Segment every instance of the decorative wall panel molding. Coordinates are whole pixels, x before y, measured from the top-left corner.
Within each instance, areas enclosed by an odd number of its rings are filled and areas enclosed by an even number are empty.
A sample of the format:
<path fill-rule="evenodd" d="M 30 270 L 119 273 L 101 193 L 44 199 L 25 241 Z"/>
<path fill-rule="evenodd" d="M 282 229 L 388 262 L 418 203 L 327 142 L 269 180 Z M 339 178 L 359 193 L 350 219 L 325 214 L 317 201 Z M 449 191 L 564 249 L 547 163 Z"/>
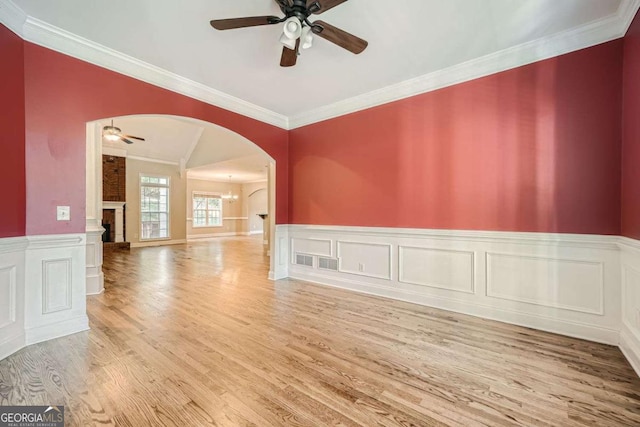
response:
<path fill-rule="evenodd" d="M 94 295 L 102 293 L 104 290 L 104 275 L 102 270 L 103 258 L 103 250 L 102 235 L 104 231 L 103 227 L 99 226 L 94 228 L 87 227 L 86 239 L 86 283 L 87 295 Z"/>
<path fill-rule="evenodd" d="M 29 241 L 24 237 L 16 238 L 0 238 L 0 360 L 25 346 L 24 321 L 25 251 Z"/>
<path fill-rule="evenodd" d="M 292 254 L 299 253 L 303 254 L 324 256 L 329 257 L 333 257 L 333 240 L 309 238 L 307 239 L 291 239 L 291 248 Z"/>
<path fill-rule="evenodd" d="M 339 272 L 352 274 L 388 280 L 391 280 L 392 270 L 392 245 L 384 243 L 373 243 L 353 241 L 345 241 L 339 240 L 337 244 L 338 268 Z"/>
<path fill-rule="evenodd" d="M 86 234 L 65 234 L 61 235 L 27 236 L 28 246 L 25 252 L 25 265 L 24 300 L 25 320 L 24 325 L 25 341 L 26 345 L 55 338 L 88 329 L 88 319 L 86 313 Z"/>
<path fill-rule="evenodd" d="M 437 288 L 464 292 L 473 294 L 475 287 L 474 271 L 475 253 L 470 251 L 459 251 L 407 246 L 399 246 L 399 282 Z"/>
<path fill-rule="evenodd" d="M 274 246 L 275 262 L 273 262 L 273 266 L 269 273 L 269 280 L 277 280 L 286 278 L 289 276 L 290 252 L 288 228 L 288 225 L 276 225 L 275 227 Z"/>
<path fill-rule="evenodd" d="M 487 285 L 486 296 L 498 298 L 600 315 L 604 315 L 604 266 L 602 262 L 598 262 L 494 253 L 488 252 L 486 256 Z"/>
<path fill-rule="evenodd" d="M 16 322 L 17 303 L 16 296 L 17 289 L 16 280 L 16 265 L 10 265 L 12 266 L 0 267 L 0 331 L 4 328 L 10 326 Z"/>
<path fill-rule="evenodd" d="M 300 247 L 305 240 L 334 242 L 339 264 L 339 272 L 318 268 L 318 255 L 311 255 L 313 262 L 298 266 L 290 257 L 289 277 L 444 309 L 610 344 L 618 344 L 621 318 L 620 253 L 618 237 L 613 236 L 414 229 L 395 229 L 391 228 L 289 225 L 288 234 L 292 247 Z"/>
<path fill-rule="evenodd" d="M 48 260 L 42 261 L 43 289 L 43 299 L 42 314 L 47 314 L 65 310 L 70 310 L 72 306 L 71 298 L 72 294 L 72 258 Z"/>
<path fill-rule="evenodd" d="M 619 239 L 621 251 L 620 256 L 622 302 L 622 325 L 620 339 L 620 347 L 623 352 L 638 375 L 640 376 L 640 241 L 623 237 Z"/>

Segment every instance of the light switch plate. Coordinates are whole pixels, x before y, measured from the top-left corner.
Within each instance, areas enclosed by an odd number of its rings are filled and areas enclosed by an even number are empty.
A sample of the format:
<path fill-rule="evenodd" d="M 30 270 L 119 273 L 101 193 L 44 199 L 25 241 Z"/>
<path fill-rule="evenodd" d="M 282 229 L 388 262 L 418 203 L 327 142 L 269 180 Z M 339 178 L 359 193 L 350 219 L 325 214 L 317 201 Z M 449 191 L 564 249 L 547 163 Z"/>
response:
<path fill-rule="evenodd" d="M 57 220 L 60 221 L 69 221 L 70 219 L 70 206 L 57 206 Z"/>

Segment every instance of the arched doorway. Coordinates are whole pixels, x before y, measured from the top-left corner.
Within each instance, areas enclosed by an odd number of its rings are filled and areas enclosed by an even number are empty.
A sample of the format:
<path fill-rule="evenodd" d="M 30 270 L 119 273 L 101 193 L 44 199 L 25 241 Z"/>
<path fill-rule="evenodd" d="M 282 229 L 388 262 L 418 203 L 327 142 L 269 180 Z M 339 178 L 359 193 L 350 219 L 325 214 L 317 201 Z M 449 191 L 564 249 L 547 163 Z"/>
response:
<path fill-rule="evenodd" d="M 114 125 L 122 127 L 125 133 L 146 136 L 148 141 L 138 143 L 133 150 L 135 154 L 128 157 L 137 161 L 154 160 L 162 164 L 162 170 L 173 170 L 174 181 L 186 180 L 188 170 L 201 170 L 209 165 L 232 159 L 241 155 L 251 155 L 263 161 L 267 180 L 264 189 L 266 193 L 268 218 L 265 235 L 275 237 L 276 199 L 276 160 L 253 142 L 238 133 L 212 123 L 187 117 L 163 115 L 131 115 L 101 119 L 87 123 L 86 163 L 87 273 L 87 294 L 101 293 L 104 289 L 104 279 L 102 271 L 103 244 L 102 239 L 103 193 L 102 188 L 103 150 L 116 155 L 120 152 L 126 157 L 135 145 L 128 145 L 120 141 L 105 145 L 102 135 L 102 128 L 114 121 Z M 269 254 L 279 253 L 275 248 L 276 242 L 274 238 L 269 238 L 267 245 Z M 135 203 L 131 210 L 134 221 L 133 234 L 139 225 Z M 275 264 L 275 257 L 271 256 L 269 277 L 274 278 Z M 186 241 L 186 235 L 177 235 Z M 186 214 L 187 209 L 180 213 Z M 149 156 L 160 157 L 153 159 Z"/>

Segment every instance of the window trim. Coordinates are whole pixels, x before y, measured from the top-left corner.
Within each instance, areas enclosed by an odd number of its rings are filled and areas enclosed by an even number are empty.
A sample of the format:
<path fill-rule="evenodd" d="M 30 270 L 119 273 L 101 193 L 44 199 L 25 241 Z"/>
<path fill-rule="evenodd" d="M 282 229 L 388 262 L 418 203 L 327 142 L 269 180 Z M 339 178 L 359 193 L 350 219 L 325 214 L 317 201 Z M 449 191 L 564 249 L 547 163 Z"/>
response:
<path fill-rule="evenodd" d="M 222 228 L 224 225 L 224 200 L 222 197 L 223 193 L 217 192 L 203 191 L 193 190 L 191 196 L 191 224 L 192 228 L 196 229 L 215 228 Z M 220 225 L 195 225 L 194 199 L 196 195 L 209 196 L 213 196 L 221 199 L 220 210 Z"/>
<path fill-rule="evenodd" d="M 139 187 L 139 196 L 138 201 L 139 205 L 138 209 L 139 219 L 139 241 L 143 242 L 164 241 L 171 240 L 171 193 L 172 195 L 171 186 L 171 176 L 159 174 L 148 173 L 140 172 L 138 181 Z M 151 187 L 168 188 L 167 209 L 167 237 L 151 238 L 144 238 L 142 230 L 143 226 L 142 215 L 142 190 L 143 186 Z M 167 184 L 142 183 L 142 177 L 159 178 L 167 179 Z"/>

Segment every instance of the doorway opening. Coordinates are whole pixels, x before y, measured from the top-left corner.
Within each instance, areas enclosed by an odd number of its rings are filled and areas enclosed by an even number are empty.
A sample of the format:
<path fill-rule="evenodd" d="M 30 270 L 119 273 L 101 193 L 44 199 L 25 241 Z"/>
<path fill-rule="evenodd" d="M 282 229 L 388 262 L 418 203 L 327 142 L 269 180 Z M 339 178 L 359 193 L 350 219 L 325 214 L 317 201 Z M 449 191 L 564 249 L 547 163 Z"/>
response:
<path fill-rule="evenodd" d="M 162 115 L 133 115 L 105 118 L 87 123 L 86 165 L 87 271 L 87 294 L 101 293 L 104 289 L 104 276 L 102 270 L 102 259 L 104 248 L 121 247 L 160 246 L 225 236 L 262 234 L 265 252 L 270 256 L 270 271 L 275 270 L 274 244 L 276 209 L 275 160 L 256 144 L 235 132 L 212 123 L 186 117 Z M 113 126 L 121 131 L 122 137 L 105 138 L 105 127 Z"/>

